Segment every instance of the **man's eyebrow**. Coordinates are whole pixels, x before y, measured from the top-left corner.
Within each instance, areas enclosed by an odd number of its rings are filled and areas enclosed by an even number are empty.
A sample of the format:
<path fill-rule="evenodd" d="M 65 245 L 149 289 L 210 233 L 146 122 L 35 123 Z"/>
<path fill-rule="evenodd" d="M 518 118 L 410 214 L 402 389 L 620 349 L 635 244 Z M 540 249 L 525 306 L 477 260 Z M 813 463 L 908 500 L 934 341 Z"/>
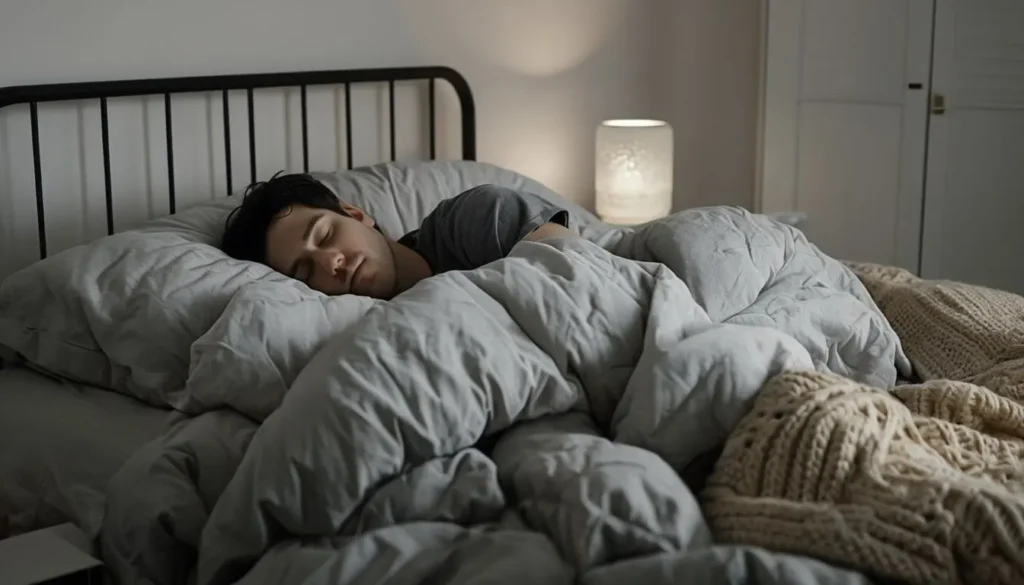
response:
<path fill-rule="evenodd" d="M 314 216 L 308 223 L 304 230 L 301 241 L 304 246 L 309 239 L 313 230 L 320 219 L 324 217 L 325 213 L 321 213 Z M 294 278 L 298 270 L 299 263 L 302 259 L 296 259 L 291 266 L 289 273 L 289 277 Z"/>

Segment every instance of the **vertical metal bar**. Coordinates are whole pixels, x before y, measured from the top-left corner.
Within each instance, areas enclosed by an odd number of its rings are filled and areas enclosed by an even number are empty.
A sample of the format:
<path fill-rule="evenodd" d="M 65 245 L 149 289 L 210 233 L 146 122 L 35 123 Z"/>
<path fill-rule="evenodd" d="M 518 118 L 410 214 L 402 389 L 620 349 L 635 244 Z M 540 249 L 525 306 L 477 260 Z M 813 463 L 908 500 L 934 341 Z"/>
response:
<path fill-rule="evenodd" d="M 40 254 L 41 258 L 47 258 L 47 244 L 46 240 L 41 165 L 40 146 L 38 122 L 38 108 L 36 102 L 30 102 L 30 108 L 31 128 L 35 181 L 37 216 L 37 224 Z"/>
<path fill-rule="evenodd" d="M 302 144 L 303 164 L 304 172 L 308 174 L 309 170 L 308 133 L 307 102 L 307 87 L 303 84 L 300 89 L 301 103 Z"/>
<path fill-rule="evenodd" d="M 255 138 L 254 105 L 254 93 L 252 87 L 247 90 L 248 114 L 249 138 L 250 162 L 250 175 L 251 183 L 255 183 L 257 174 L 256 163 Z"/>
<path fill-rule="evenodd" d="M 169 199 L 169 213 L 174 214 L 176 210 L 175 183 L 173 148 L 172 113 L 171 106 L 171 93 L 164 93 L 165 111 L 165 128 L 167 152 L 168 187 Z"/>
<path fill-rule="evenodd" d="M 396 140 L 395 117 L 395 84 L 394 80 L 388 80 L 389 92 L 389 123 L 390 145 L 390 158 L 393 162 L 396 158 Z"/>
<path fill-rule="evenodd" d="M 109 142 L 108 109 L 106 98 L 100 98 L 101 114 L 101 125 L 102 147 L 105 189 L 106 218 L 108 235 L 114 234 L 113 215 L 112 187 L 110 161 Z"/>
<path fill-rule="evenodd" d="M 346 126 L 346 143 L 347 165 L 349 169 L 353 168 L 353 144 L 352 121 L 351 92 L 349 83 L 345 83 L 345 94 L 346 110 L 345 114 Z"/>
<path fill-rule="evenodd" d="M 430 151 L 429 158 L 433 161 L 436 157 L 436 121 L 435 98 L 435 78 L 430 78 L 428 82 L 428 98 L 429 120 L 429 139 L 430 143 L 429 147 Z"/>
<path fill-rule="evenodd" d="M 233 191 L 232 182 L 232 164 L 231 149 L 229 92 L 225 89 L 222 94 L 223 108 L 224 135 L 225 155 L 225 166 L 227 189 L 227 194 L 231 196 Z"/>

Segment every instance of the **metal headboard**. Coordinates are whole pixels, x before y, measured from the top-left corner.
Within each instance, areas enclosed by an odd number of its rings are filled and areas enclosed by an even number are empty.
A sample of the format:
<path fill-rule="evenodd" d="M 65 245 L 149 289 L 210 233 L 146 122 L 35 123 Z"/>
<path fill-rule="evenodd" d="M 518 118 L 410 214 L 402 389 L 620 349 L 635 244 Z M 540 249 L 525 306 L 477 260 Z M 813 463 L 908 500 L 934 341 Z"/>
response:
<path fill-rule="evenodd" d="M 247 99 L 250 181 L 256 182 L 256 147 L 254 90 L 272 88 L 300 88 L 302 154 L 304 171 L 309 172 L 307 104 L 307 86 L 343 85 L 345 94 L 346 141 L 348 168 L 353 166 L 352 108 L 350 89 L 352 84 L 387 83 L 390 150 L 391 161 L 396 158 L 395 83 L 399 81 L 428 81 L 428 115 L 430 159 L 436 158 L 436 129 L 435 80 L 444 80 L 452 86 L 460 103 L 462 160 L 476 160 L 475 104 L 468 82 L 455 70 L 445 67 L 409 67 L 189 77 L 37 85 L 0 88 L 0 109 L 14 105 L 29 104 L 35 181 L 35 190 L 40 254 L 43 259 L 47 254 L 38 107 L 38 103 L 97 99 L 100 105 L 107 231 L 110 235 L 114 229 L 107 102 L 108 98 L 163 95 L 170 213 L 175 213 L 175 177 L 172 122 L 172 94 L 222 91 L 225 161 L 231 161 L 231 145 L 229 91 L 246 90 Z M 225 165 L 227 195 L 233 192 L 231 163 Z"/>

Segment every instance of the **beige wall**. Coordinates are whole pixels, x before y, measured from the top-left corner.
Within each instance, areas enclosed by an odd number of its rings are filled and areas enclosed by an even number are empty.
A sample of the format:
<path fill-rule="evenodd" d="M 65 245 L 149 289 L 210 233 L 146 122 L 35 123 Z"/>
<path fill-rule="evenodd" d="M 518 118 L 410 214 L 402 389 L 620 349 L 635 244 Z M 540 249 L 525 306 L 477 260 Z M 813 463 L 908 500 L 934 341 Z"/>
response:
<path fill-rule="evenodd" d="M 761 33 L 761 0 L 668 0 L 656 4 L 657 39 L 655 93 L 655 109 L 673 125 L 675 132 L 675 201 L 677 208 L 721 204 L 739 205 L 750 208 L 754 205 L 757 123 L 760 89 Z"/>
<path fill-rule="evenodd" d="M 0 85 L 148 77 L 314 69 L 446 64 L 466 75 L 477 99 L 479 158 L 529 174 L 586 206 L 593 206 L 594 127 L 604 118 L 664 116 L 674 124 L 677 138 L 677 204 L 686 205 L 717 203 L 752 204 L 756 94 L 758 0 L 390 0 L 132 0 L 3 0 L 0 4 Z M 77 167 L 77 158 L 65 169 L 54 163 L 47 166 L 49 220 L 55 231 L 56 249 L 93 237 L 102 229 L 102 177 Z M 7 152 L 0 146 L 0 194 L 0 248 L 33 250 L 35 220 L 30 157 Z M 93 133 L 90 118 L 79 115 L 43 125 L 44 149 L 96 162 L 95 148 L 84 157 L 71 151 L 83 138 L 75 132 Z M 0 129 L 14 146 L 27 146 L 22 120 L 4 120 L 10 113 L 0 113 Z M 185 174 L 191 158 L 208 166 L 212 158 L 183 147 L 177 162 Z M 260 176 L 283 167 L 273 154 L 261 155 Z M 119 205 L 131 205 L 135 192 L 114 193 Z M 112 150 L 132 150 L 123 137 L 114 136 Z M 150 154 L 156 175 L 161 171 L 159 152 Z M 236 174 L 248 175 L 244 154 Z M 95 216 L 83 225 L 83 209 Z M 196 181 L 212 190 L 219 182 Z M 67 218 L 49 218 L 64 211 Z"/>
<path fill-rule="evenodd" d="M 649 44 L 653 0 L 235 0 L 132 0 L 5 0 L 0 6 L 0 85 L 132 77 L 429 64 L 448 64 L 467 76 L 477 97 L 480 158 L 527 172 L 585 204 L 591 199 L 593 128 L 604 117 L 649 115 L 651 98 Z"/>

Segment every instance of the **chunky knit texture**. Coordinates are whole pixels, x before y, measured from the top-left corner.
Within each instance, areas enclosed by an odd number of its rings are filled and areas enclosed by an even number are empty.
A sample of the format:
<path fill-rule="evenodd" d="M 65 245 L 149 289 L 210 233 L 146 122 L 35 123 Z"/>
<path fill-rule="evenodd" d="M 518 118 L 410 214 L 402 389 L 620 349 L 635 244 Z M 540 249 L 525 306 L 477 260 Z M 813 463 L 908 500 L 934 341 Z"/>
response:
<path fill-rule="evenodd" d="M 838 376 L 812 372 L 788 372 L 771 379 L 729 439 L 705 490 L 705 510 L 717 539 L 817 557 L 882 578 L 922 584 L 1024 584 L 1024 407 L 1018 401 L 1024 394 L 1024 299 L 1007 293 L 958 283 L 925 281 L 898 269 L 866 265 L 852 265 L 899 335 L 918 376 L 926 381 L 882 392 Z"/>
<path fill-rule="evenodd" d="M 902 269 L 866 264 L 850 264 L 897 333 L 917 375 L 922 379 L 947 379 L 980 382 L 973 377 L 989 374 L 1000 366 L 1024 373 L 1024 297 L 1002 291 L 956 282 L 923 280 Z"/>

